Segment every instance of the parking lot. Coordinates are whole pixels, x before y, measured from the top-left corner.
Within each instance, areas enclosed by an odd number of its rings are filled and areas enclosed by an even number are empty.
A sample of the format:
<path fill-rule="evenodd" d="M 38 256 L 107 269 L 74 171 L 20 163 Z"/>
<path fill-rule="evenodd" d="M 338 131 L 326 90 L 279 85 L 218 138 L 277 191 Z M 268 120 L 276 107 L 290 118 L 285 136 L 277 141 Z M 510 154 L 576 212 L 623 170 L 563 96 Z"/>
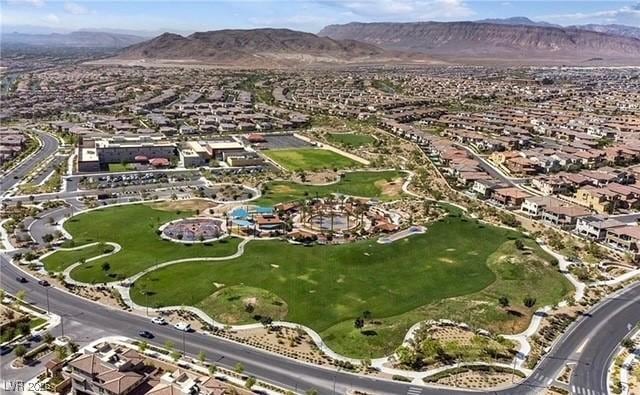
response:
<path fill-rule="evenodd" d="M 100 189 L 115 188 L 129 186 L 142 185 L 161 184 L 169 182 L 175 182 L 193 180 L 199 178 L 199 173 L 193 173 L 169 174 L 162 172 L 148 172 L 146 173 L 139 173 L 119 175 L 92 176 L 88 177 L 83 177 L 80 182 L 84 189 Z"/>
<path fill-rule="evenodd" d="M 274 135 L 265 134 L 264 137 L 266 140 L 266 142 L 255 144 L 253 146 L 258 149 L 281 149 L 298 148 L 311 147 L 312 144 L 297 138 L 292 135 L 294 134 L 272 134 Z M 245 143 L 249 143 L 245 141 Z"/>

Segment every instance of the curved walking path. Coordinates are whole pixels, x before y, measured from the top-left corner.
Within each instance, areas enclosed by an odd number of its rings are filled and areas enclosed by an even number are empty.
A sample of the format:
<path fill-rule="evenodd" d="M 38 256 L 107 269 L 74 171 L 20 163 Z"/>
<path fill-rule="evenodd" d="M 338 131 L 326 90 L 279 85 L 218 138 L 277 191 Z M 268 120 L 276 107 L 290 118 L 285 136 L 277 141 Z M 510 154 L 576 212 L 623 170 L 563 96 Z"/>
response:
<path fill-rule="evenodd" d="M 49 252 L 41 256 L 38 260 L 44 268 L 44 264 L 41 260 L 59 251 L 75 251 L 84 249 L 93 246 L 101 244 L 109 245 L 115 248 L 110 252 L 101 254 L 87 259 L 84 263 L 80 262 L 76 262 L 63 270 L 64 279 L 68 283 L 75 285 L 87 285 L 84 283 L 78 282 L 72 279 L 69 274 L 74 269 L 82 264 L 98 260 L 99 259 L 113 255 L 121 251 L 122 247 L 118 243 L 110 242 L 95 242 L 75 247 L 67 248 L 60 248 Z"/>
<path fill-rule="evenodd" d="M 551 255 L 558 260 L 558 266 L 562 274 L 569 280 L 576 290 L 574 298 L 576 302 L 581 301 L 584 297 L 585 290 L 588 285 L 580 281 L 574 276 L 570 272 L 568 268 L 572 264 L 564 256 L 552 250 L 547 244 L 538 242 L 539 245 L 543 250 Z"/>
<path fill-rule="evenodd" d="M 106 284 L 118 290 L 125 304 L 139 312 L 152 311 L 156 312 L 182 309 L 192 313 L 211 326 L 222 329 L 229 328 L 239 331 L 255 329 L 264 327 L 261 323 L 230 326 L 214 320 L 201 309 L 191 306 L 169 306 L 156 309 L 136 304 L 131 298 L 129 287 L 122 284 L 132 284 L 144 275 L 164 267 L 180 263 L 199 261 L 223 261 L 237 258 L 243 255 L 246 244 L 253 238 L 245 238 L 238 245 L 237 251 L 231 255 L 220 257 L 206 257 L 178 259 L 161 263 L 148 268 L 122 281 L 110 282 Z M 459 366 L 490 365 L 514 368 L 529 373 L 523 366 L 526 358 L 531 350 L 528 338 L 537 332 L 543 319 L 551 308 L 545 307 L 534 314 L 527 330 L 519 334 L 502 336 L 508 339 L 516 341 L 520 344 L 518 353 L 514 359 L 514 365 L 477 363 L 462 364 Z M 363 362 L 357 359 L 346 357 L 335 352 L 324 342 L 319 334 L 311 328 L 298 324 L 285 321 L 274 321 L 272 325 L 304 330 L 317 346 L 319 350 L 333 359 L 359 365 Z M 423 378 L 453 367 L 450 366 L 426 371 L 415 372 L 392 368 L 386 365 L 393 361 L 394 355 L 371 360 L 372 366 L 391 374 L 399 374 L 421 383 Z M 88 287 L 89 284 L 76 281 L 70 278 L 70 272 L 81 264 L 77 263 L 63 271 L 67 282 Z M 405 335 L 404 342 L 410 342 L 414 337 L 418 328 L 426 322 L 422 321 L 413 325 Z M 574 279 L 568 278 L 576 287 L 576 300 L 582 299 L 584 292 L 584 284 Z M 561 269 L 566 268 L 569 264 L 564 257 L 543 246 L 545 250 L 558 259 Z M 115 243 L 106 243 L 118 247 L 110 253 L 91 258 L 86 261 L 93 261 L 120 251 L 120 246 Z M 98 243 L 90 244 L 63 250 L 75 250 L 87 247 Z M 403 190 L 407 189 L 411 178 L 411 171 L 410 176 L 403 186 Z M 138 202 L 125 204 L 138 204 Z"/>

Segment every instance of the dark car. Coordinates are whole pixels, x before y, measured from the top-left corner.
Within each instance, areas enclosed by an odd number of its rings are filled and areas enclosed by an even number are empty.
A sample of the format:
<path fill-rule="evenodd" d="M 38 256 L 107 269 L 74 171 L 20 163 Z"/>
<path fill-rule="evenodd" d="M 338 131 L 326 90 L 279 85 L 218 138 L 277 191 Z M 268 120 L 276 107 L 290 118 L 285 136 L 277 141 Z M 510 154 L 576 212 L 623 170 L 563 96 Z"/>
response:
<path fill-rule="evenodd" d="M 39 285 L 44 286 L 48 286 L 51 284 L 48 281 L 44 280 L 39 280 L 38 283 Z"/>
<path fill-rule="evenodd" d="M 150 332 L 145 330 L 144 330 L 138 333 L 139 336 L 144 338 L 151 339 L 155 336 Z"/>
<path fill-rule="evenodd" d="M 17 278 L 16 276 L 16 281 L 17 281 L 21 283 L 27 283 L 28 281 L 25 277 L 19 276 Z"/>

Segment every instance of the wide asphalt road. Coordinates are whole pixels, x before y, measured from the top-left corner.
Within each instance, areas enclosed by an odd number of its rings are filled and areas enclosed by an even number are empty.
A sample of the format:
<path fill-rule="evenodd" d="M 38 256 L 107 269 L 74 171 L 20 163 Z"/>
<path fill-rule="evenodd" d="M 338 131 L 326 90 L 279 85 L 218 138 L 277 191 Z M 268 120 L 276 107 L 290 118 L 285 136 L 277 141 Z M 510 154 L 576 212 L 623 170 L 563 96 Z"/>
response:
<path fill-rule="evenodd" d="M 353 375 L 307 364 L 215 337 L 198 333 L 183 334 L 170 327 L 152 325 L 146 317 L 103 306 L 56 289 L 39 286 L 34 279 L 23 285 L 14 280 L 17 275 L 26 275 L 8 261 L 8 256 L 3 254 L 0 259 L 0 285 L 9 292 L 14 293 L 21 289 L 27 290 L 27 300 L 42 308 L 47 309 L 47 292 L 51 311 L 64 317 L 64 328 L 81 328 L 83 333 L 122 335 L 135 338 L 140 329 L 151 330 L 156 336 L 153 342 L 162 345 L 167 339 L 175 343 L 177 349 L 184 349 L 190 356 L 204 350 L 209 360 L 231 369 L 237 362 L 242 362 L 246 368 L 247 374 L 293 389 L 304 390 L 314 388 L 324 395 L 335 393 L 344 393 L 349 389 L 358 389 L 372 393 L 389 394 L 469 394 L 463 390 L 419 387 L 409 384 Z M 570 383 L 576 394 L 606 395 L 606 380 L 604 375 L 611 360 L 611 355 L 629 331 L 629 324 L 635 324 L 640 316 L 640 284 L 636 284 L 623 292 L 605 299 L 589 313 L 574 323 L 541 363 L 532 376 L 519 385 L 492 393 L 505 395 L 518 394 L 537 394 L 543 392 L 560 373 L 567 363 L 576 363 L 575 373 Z M 60 325 L 53 334 L 60 334 Z"/>
<path fill-rule="evenodd" d="M 33 130 L 33 132 L 40 140 L 42 144 L 38 151 L 27 159 L 22 162 L 17 166 L 5 174 L 3 174 L 0 180 L 0 193 L 3 194 L 5 193 L 14 186 L 32 170 L 38 165 L 42 163 L 45 159 L 54 154 L 57 150 L 59 146 L 58 140 L 52 135 L 42 131 L 37 130 Z"/>

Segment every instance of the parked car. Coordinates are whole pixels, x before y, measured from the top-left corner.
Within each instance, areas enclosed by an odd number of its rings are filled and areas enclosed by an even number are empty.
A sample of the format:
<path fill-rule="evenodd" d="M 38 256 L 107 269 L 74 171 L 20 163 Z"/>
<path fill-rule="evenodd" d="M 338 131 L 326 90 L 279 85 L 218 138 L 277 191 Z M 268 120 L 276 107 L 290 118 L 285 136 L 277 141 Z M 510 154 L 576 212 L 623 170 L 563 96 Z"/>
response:
<path fill-rule="evenodd" d="M 44 280 L 39 280 L 38 283 L 39 285 L 44 286 L 48 286 L 51 284 L 48 281 Z"/>
<path fill-rule="evenodd" d="M 175 330 L 176 329 L 185 332 L 189 332 L 191 329 L 190 324 L 182 322 L 179 322 L 174 325 Z"/>
<path fill-rule="evenodd" d="M 152 339 L 154 336 L 151 332 L 144 330 L 141 331 L 137 334 L 141 337 L 149 339 Z"/>
<path fill-rule="evenodd" d="M 16 276 L 16 281 L 17 281 L 21 283 L 27 283 L 28 281 L 25 277 L 19 276 L 17 278 Z"/>
<path fill-rule="evenodd" d="M 167 321 L 162 317 L 155 317 L 150 321 L 153 323 L 159 325 L 163 325 L 167 324 Z"/>

